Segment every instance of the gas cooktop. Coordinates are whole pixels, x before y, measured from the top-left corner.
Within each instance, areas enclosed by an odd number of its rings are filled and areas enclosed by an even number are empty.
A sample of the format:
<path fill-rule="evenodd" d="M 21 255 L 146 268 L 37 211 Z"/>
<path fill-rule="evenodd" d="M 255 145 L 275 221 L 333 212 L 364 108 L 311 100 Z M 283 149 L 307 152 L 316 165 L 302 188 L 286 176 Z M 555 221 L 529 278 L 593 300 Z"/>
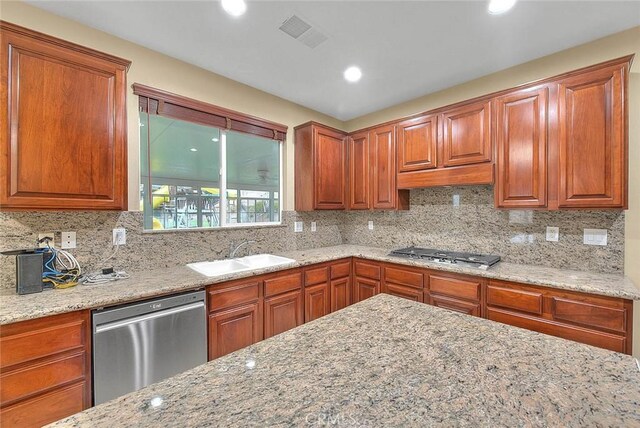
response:
<path fill-rule="evenodd" d="M 470 266 L 485 270 L 499 262 L 501 260 L 500 256 L 461 252 L 445 251 L 443 250 L 413 247 L 414 246 L 391 251 L 390 255 L 400 257 L 427 260 L 442 263 Z"/>

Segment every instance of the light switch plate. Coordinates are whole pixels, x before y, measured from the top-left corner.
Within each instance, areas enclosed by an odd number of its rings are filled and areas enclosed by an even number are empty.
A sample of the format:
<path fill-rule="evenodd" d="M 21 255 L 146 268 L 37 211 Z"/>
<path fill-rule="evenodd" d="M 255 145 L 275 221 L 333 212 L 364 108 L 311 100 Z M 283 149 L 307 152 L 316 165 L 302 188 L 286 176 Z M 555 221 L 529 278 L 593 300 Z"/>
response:
<path fill-rule="evenodd" d="M 368 221 L 368 228 L 369 230 L 373 230 L 374 229 L 374 225 L 373 221 Z"/>
<path fill-rule="evenodd" d="M 314 221 L 312 221 L 311 224 L 311 230 L 312 232 L 316 232 L 317 230 L 317 223 Z"/>
<path fill-rule="evenodd" d="M 303 222 L 301 221 L 298 221 L 294 222 L 294 232 L 303 232 Z"/>
<path fill-rule="evenodd" d="M 458 194 L 454 194 L 453 197 L 453 206 L 455 207 L 459 207 L 460 205 L 460 195 Z"/>
<path fill-rule="evenodd" d="M 76 232 L 61 232 L 61 248 L 64 249 L 72 249 L 76 248 Z"/>
<path fill-rule="evenodd" d="M 546 229 L 546 241 L 557 242 L 558 242 L 559 238 L 559 228 L 557 227 L 551 227 L 547 226 Z"/>
<path fill-rule="evenodd" d="M 583 242 L 587 245 L 592 245 L 607 246 L 607 229 L 584 229 Z"/>
<path fill-rule="evenodd" d="M 113 245 L 125 245 L 126 243 L 126 229 L 122 228 L 114 228 L 113 231 L 113 242 L 112 240 Z"/>

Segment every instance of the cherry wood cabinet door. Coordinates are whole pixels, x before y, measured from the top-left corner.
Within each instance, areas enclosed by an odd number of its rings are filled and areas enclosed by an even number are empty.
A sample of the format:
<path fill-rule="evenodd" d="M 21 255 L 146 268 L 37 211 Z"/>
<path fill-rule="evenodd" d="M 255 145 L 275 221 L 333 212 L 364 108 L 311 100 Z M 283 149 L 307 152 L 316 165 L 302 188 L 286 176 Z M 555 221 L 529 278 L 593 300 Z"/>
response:
<path fill-rule="evenodd" d="M 330 284 L 330 298 L 331 312 L 333 312 L 345 308 L 351 304 L 351 281 L 350 277 L 344 277 L 336 280 L 332 280 Z"/>
<path fill-rule="evenodd" d="M 301 325 L 304 321 L 303 316 L 303 294 L 301 290 L 287 293 L 266 299 L 264 302 L 264 310 L 265 314 L 264 323 L 264 338 L 266 339 Z"/>
<path fill-rule="evenodd" d="M 559 174 L 558 203 L 559 207 L 609 207 L 624 208 L 627 204 L 627 153 L 626 84 L 629 64 L 625 63 L 560 80 L 558 97 L 559 135 Z"/>
<path fill-rule="evenodd" d="M 374 209 L 392 209 L 396 208 L 397 189 L 396 184 L 396 152 L 395 129 L 395 125 L 383 126 L 370 131 L 369 141 L 370 139 L 371 179 L 371 207 Z"/>
<path fill-rule="evenodd" d="M 217 358 L 260 341 L 262 336 L 261 331 L 260 308 L 259 301 L 249 304 L 209 315 L 209 360 Z"/>
<path fill-rule="evenodd" d="M 0 207 L 10 209 L 56 209 L 127 210 L 126 71 L 131 62 L 2 22 L 0 34 L 3 53 L 0 65 L 0 113 L 1 119 L 0 139 Z"/>
<path fill-rule="evenodd" d="M 370 181 L 369 154 L 369 134 L 365 132 L 350 135 L 348 148 L 349 156 L 349 208 L 354 210 L 359 209 L 370 209 L 370 190 L 369 185 Z"/>
<path fill-rule="evenodd" d="M 315 209 L 344 209 L 346 206 L 346 139 L 344 135 L 334 131 L 316 126 L 314 126 L 313 148 L 314 146 L 314 177 Z"/>
<path fill-rule="evenodd" d="M 327 283 L 306 287 L 304 291 L 305 307 L 305 311 L 304 322 L 309 322 L 328 314 L 331 310 L 330 303 L 330 285 L 327 281 Z"/>
<path fill-rule="evenodd" d="M 491 101 L 485 100 L 455 108 L 442 114 L 443 130 L 443 139 L 442 143 L 443 155 L 443 166 L 449 167 L 482 163 L 491 161 L 492 157 L 491 124 Z"/>
<path fill-rule="evenodd" d="M 354 297 L 353 301 L 356 303 L 371 297 L 380 293 L 381 283 L 379 280 L 375 280 L 367 278 L 359 277 L 355 277 L 354 282 Z"/>
<path fill-rule="evenodd" d="M 404 172 L 433 169 L 437 167 L 437 148 L 438 140 L 437 115 L 428 115 L 425 116 L 400 122 L 397 127 L 397 161 L 398 172 Z"/>
<path fill-rule="evenodd" d="M 549 87 L 543 86 L 538 88 L 524 89 L 499 97 L 496 101 L 496 110 L 497 178 L 495 188 L 496 206 L 502 208 L 538 208 L 547 206 L 547 161 L 548 109 Z"/>

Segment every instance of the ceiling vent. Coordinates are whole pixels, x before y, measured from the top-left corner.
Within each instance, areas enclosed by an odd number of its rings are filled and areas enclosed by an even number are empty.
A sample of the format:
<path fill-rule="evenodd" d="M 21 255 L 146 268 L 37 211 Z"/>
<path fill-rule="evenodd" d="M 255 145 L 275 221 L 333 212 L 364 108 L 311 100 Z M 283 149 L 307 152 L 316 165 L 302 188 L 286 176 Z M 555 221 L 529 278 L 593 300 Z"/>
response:
<path fill-rule="evenodd" d="M 313 49 L 328 39 L 328 37 L 308 23 L 296 15 L 293 15 L 282 23 L 283 24 L 278 28 L 285 33 L 309 47 Z"/>

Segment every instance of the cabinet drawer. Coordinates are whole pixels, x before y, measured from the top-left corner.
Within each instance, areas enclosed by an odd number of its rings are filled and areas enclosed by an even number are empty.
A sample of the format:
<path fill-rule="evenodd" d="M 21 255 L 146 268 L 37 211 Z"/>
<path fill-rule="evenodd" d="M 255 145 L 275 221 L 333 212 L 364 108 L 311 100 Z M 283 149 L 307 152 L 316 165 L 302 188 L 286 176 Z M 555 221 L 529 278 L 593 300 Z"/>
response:
<path fill-rule="evenodd" d="M 26 428 L 27 427 L 40 427 L 81 411 L 85 408 L 82 398 L 86 396 L 86 390 L 87 386 L 84 381 L 72 385 L 19 403 L 11 406 L 5 407 L 0 410 L 0 424 L 3 428 L 16 427 Z"/>
<path fill-rule="evenodd" d="M 626 337 L 587 329 L 575 326 L 561 324 L 557 322 L 525 315 L 520 315 L 511 313 L 497 309 L 487 308 L 487 318 L 491 320 L 534 331 L 582 343 L 623 353 L 631 353 L 626 348 Z"/>
<path fill-rule="evenodd" d="M 355 261 L 355 276 L 362 277 L 379 280 L 381 277 L 381 270 L 380 266 L 375 264 L 359 261 Z"/>
<path fill-rule="evenodd" d="M 83 379 L 85 371 L 85 358 L 84 351 L 80 353 L 49 361 L 45 363 L 33 365 L 18 370 L 2 373 L 0 389 L 0 403 L 6 403 L 58 386 L 74 381 Z"/>
<path fill-rule="evenodd" d="M 498 306 L 524 312 L 541 315 L 543 311 L 543 295 L 538 292 L 526 291 L 501 287 L 494 285 L 487 286 L 487 305 L 492 306 Z"/>
<path fill-rule="evenodd" d="M 258 282 L 242 283 L 232 287 L 217 289 L 213 286 L 208 293 L 209 312 L 211 312 L 252 302 L 259 298 L 259 293 L 260 283 Z"/>
<path fill-rule="evenodd" d="M 423 292 L 415 288 L 401 285 L 389 284 L 385 284 L 385 293 L 395 296 L 418 302 L 423 302 Z"/>
<path fill-rule="evenodd" d="M 627 314 L 625 308 L 614 308 L 597 305 L 593 303 L 579 301 L 556 297 L 552 297 L 552 301 L 551 312 L 554 320 L 564 321 L 600 329 L 605 329 L 625 333 L 626 331 Z"/>
<path fill-rule="evenodd" d="M 385 282 L 389 282 L 395 284 L 404 285 L 417 288 L 423 288 L 423 274 L 419 272 L 398 268 L 388 267 L 384 267 L 384 274 Z"/>
<path fill-rule="evenodd" d="M 302 274 L 299 272 L 294 273 L 282 275 L 272 279 L 265 280 L 265 296 L 267 297 L 302 288 Z"/>
<path fill-rule="evenodd" d="M 429 292 L 443 295 L 477 301 L 480 299 L 480 281 L 465 280 L 457 278 L 447 277 L 436 275 L 429 275 Z"/>
<path fill-rule="evenodd" d="M 434 296 L 430 296 L 429 304 L 437 307 L 454 311 L 469 315 L 480 316 L 481 311 L 480 304 L 441 296 Z"/>
<path fill-rule="evenodd" d="M 336 279 L 346 277 L 350 275 L 351 267 L 351 262 L 349 261 L 333 264 L 330 269 L 331 269 L 331 279 Z"/>
<path fill-rule="evenodd" d="M 328 280 L 328 267 L 323 267 L 321 268 L 317 268 L 309 269 L 305 270 L 304 275 L 304 280 L 306 286 L 318 284 L 322 283 L 326 283 Z"/>
<path fill-rule="evenodd" d="M 89 314 L 77 313 L 68 314 L 21 322 L 1 327 L 0 334 L 0 367 L 3 368 L 65 351 L 84 347 L 88 329 L 87 323 Z"/>

